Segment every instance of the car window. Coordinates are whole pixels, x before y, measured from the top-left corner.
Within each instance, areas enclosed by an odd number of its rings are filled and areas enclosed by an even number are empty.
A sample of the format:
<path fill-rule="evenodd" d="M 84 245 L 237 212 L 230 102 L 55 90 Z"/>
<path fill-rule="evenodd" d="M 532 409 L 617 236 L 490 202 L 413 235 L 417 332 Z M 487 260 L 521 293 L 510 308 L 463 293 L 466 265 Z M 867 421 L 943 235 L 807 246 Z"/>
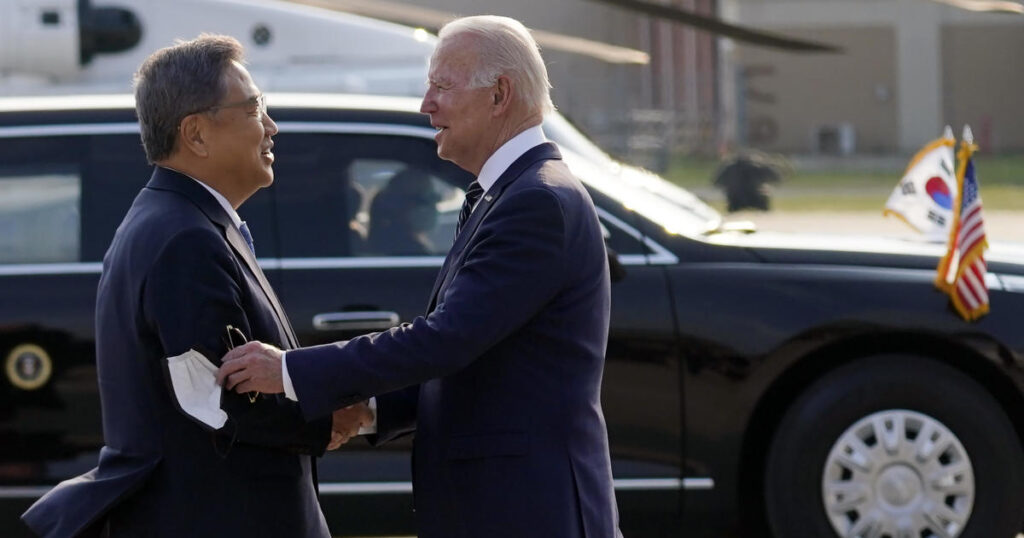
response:
<path fill-rule="evenodd" d="M 72 171 L 62 171 L 26 170 L 21 172 L 0 168 L 0 263 L 50 263 L 78 261 L 80 249 L 80 213 L 81 185 L 80 176 Z"/>
<path fill-rule="evenodd" d="M 349 175 L 359 208 L 352 216 L 349 224 L 359 232 L 361 241 L 354 242 L 353 254 L 359 256 L 421 256 L 445 255 L 453 241 L 456 224 L 464 195 L 462 190 L 413 162 L 393 159 L 355 159 L 349 167 Z"/>
<path fill-rule="evenodd" d="M 613 163 L 613 159 L 582 133 L 564 116 L 560 114 L 550 114 L 545 117 L 543 125 L 543 130 L 546 136 L 558 145 L 560 149 L 574 152 L 592 161 L 607 164 Z"/>
<path fill-rule="evenodd" d="M 73 140 L 66 144 L 59 144 L 46 137 L 0 138 L 0 263 L 9 264 L 78 262 L 81 255 L 81 206 L 82 188 L 81 173 L 77 158 L 81 146 Z"/>
<path fill-rule="evenodd" d="M 462 188 L 472 180 L 467 173 L 439 159 L 433 141 L 404 136 L 352 134 L 313 134 L 281 133 L 275 139 L 275 196 L 282 257 L 390 256 L 423 256 L 444 255 L 452 243 L 455 225 L 462 200 Z"/>
<path fill-rule="evenodd" d="M 620 255 L 641 255 L 650 254 L 651 250 L 642 242 L 637 231 L 617 219 L 613 220 L 607 216 L 600 216 L 600 222 L 607 247 Z"/>
<path fill-rule="evenodd" d="M 82 170 L 83 191 L 81 204 L 82 222 L 82 261 L 93 262 L 101 261 L 117 229 L 135 198 L 150 178 L 154 168 L 147 163 L 138 133 L 100 134 L 78 137 L 56 137 L 66 142 L 73 138 L 78 139 L 83 149 Z"/>

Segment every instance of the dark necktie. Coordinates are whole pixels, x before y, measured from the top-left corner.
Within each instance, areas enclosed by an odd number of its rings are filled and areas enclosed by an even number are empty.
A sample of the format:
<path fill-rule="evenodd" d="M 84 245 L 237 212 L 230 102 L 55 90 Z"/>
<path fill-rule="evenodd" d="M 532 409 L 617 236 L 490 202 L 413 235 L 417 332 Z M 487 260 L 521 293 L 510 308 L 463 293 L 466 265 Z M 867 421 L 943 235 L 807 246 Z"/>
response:
<path fill-rule="evenodd" d="M 470 185 L 465 194 L 465 198 L 460 212 L 455 235 L 457 238 L 463 226 L 468 219 L 476 203 L 480 198 L 484 191 L 477 181 L 473 181 Z"/>
<path fill-rule="evenodd" d="M 246 243 L 254 255 L 255 255 L 254 243 L 251 234 L 247 225 L 245 221 L 242 221 L 239 226 L 239 229 Z"/>

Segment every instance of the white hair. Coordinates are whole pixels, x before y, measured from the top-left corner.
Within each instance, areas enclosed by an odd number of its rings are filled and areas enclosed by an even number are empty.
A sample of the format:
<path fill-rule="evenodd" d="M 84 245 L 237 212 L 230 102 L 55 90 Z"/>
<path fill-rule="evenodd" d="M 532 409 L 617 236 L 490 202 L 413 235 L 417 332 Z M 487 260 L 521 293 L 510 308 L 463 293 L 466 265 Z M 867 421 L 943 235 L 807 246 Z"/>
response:
<path fill-rule="evenodd" d="M 517 20 L 506 17 L 486 15 L 466 17 L 453 20 L 444 26 L 438 34 L 443 44 L 446 39 L 459 35 L 471 35 L 478 38 L 477 62 L 469 83 L 470 89 L 493 86 L 501 75 L 506 75 L 512 82 L 515 96 L 532 111 L 546 114 L 554 110 L 550 95 L 550 85 L 546 67 L 540 54 L 539 47 L 527 28 Z"/>

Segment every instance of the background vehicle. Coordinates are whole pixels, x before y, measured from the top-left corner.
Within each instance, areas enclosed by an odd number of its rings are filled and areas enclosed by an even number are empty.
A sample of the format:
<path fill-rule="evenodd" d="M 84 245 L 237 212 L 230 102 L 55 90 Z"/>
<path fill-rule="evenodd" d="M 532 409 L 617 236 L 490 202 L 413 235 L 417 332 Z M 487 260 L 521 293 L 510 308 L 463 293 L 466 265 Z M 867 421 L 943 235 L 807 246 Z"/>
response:
<path fill-rule="evenodd" d="M 723 232 L 716 213 L 685 192 L 652 175 L 620 166 L 592 146 L 585 156 L 564 145 L 566 161 L 588 186 L 625 275 L 613 284 L 613 309 L 603 393 L 623 528 L 627 536 L 755 536 L 773 527 L 778 537 L 849 535 L 859 522 L 876 522 L 879 532 L 896 536 L 905 519 L 915 535 L 991 537 L 1020 528 L 1024 462 L 1020 408 L 1024 408 L 1024 334 L 1017 327 L 1024 311 L 1024 268 L 1020 252 L 992 250 L 988 279 L 993 309 L 973 325 L 961 321 L 931 284 L 940 246 Z M 102 441 L 93 357 L 92 317 L 101 257 L 124 212 L 149 175 L 139 144 L 130 98 L 121 96 L 0 98 L 0 352 L 8 379 L 0 385 L 0 518 L 5 536 L 17 536 L 16 515 L 52 484 L 92 467 Z M 276 182 L 249 200 L 240 211 L 252 228 L 260 259 L 305 345 L 331 341 L 390 326 L 419 315 L 451 237 L 467 174 L 436 158 L 433 133 L 415 98 L 271 94 L 271 112 L 282 130 L 275 138 Z M 323 505 L 335 532 L 386 535 L 413 533 L 407 444 L 372 449 L 359 440 L 321 460 L 320 475 Z M 396 252 L 369 240 L 380 211 L 410 211 L 407 206 L 373 204 L 396 177 L 412 174 L 427 194 L 433 215 L 424 252 Z M 552 125 L 583 148 L 589 143 L 562 123 Z"/>

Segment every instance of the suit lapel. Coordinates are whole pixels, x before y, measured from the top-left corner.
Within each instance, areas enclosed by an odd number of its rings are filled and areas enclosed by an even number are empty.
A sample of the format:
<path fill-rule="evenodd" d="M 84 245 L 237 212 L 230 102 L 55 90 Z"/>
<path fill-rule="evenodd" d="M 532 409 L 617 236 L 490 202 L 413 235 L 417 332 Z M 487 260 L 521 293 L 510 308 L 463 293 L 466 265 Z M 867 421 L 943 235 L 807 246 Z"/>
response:
<path fill-rule="evenodd" d="M 240 232 L 231 222 L 229 225 L 224 227 L 225 236 L 235 252 L 236 257 L 241 258 L 250 271 L 256 278 L 261 288 L 277 315 L 278 321 L 291 347 L 298 347 L 297 339 L 294 333 L 287 316 L 275 293 L 267 280 L 252 251 L 248 246 Z"/>
<path fill-rule="evenodd" d="M 450 274 L 465 250 L 467 245 L 486 216 L 508 186 L 538 161 L 550 159 L 561 159 L 561 155 L 554 144 L 547 142 L 530 149 L 513 162 L 488 191 L 483 195 L 455 240 L 435 281 L 426 313 L 432 312 L 437 305 L 438 299 L 446 287 L 446 283 Z"/>
<path fill-rule="evenodd" d="M 233 250 L 236 257 L 241 260 L 258 282 L 266 298 L 275 312 L 282 333 L 290 347 L 298 347 L 298 343 L 286 314 L 277 297 L 240 232 L 231 219 L 214 197 L 203 187 L 190 177 L 162 167 L 157 166 L 147 187 L 153 189 L 171 191 L 181 194 L 193 202 L 213 223 L 219 227 Z"/>

